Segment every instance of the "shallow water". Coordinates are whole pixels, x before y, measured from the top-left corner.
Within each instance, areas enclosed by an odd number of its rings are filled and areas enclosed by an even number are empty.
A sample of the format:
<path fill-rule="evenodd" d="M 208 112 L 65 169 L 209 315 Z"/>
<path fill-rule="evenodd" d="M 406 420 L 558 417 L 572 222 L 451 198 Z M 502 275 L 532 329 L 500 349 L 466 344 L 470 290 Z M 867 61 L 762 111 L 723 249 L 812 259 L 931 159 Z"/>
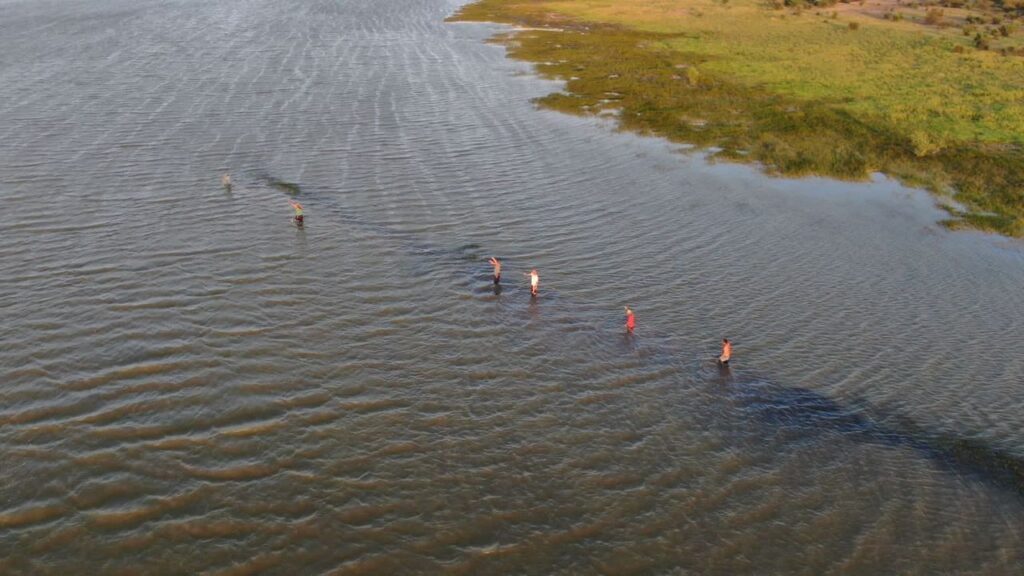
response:
<path fill-rule="evenodd" d="M 0 16 L 0 574 L 367 574 L 372 573 L 1017 574 L 1024 570 L 1024 330 L 1024 249 L 1017 241 L 943 230 L 930 197 L 881 178 L 870 184 L 768 179 L 748 167 L 708 163 L 663 142 L 616 133 L 607 124 L 535 110 L 529 99 L 559 88 L 484 42 L 497 26 L 443 23 L 457 0 L 170 1 L 141 0 L 1 0 Z M 723 335 L 736 340 L 733 367 L 723 373 L 709 361 Z M 504 258 L 504 289 L 494 294 L 486 257 Z M 540 270 L 541 297 L 531 302 L 523 271 Z M 637 335 L 622 334 L 624 303 L 637 310 Z M 289 223 L 292 196 L 307 208 L 304 228 Z M 225 170 L 234 176 L 230 192 L 218 183 Z"/>

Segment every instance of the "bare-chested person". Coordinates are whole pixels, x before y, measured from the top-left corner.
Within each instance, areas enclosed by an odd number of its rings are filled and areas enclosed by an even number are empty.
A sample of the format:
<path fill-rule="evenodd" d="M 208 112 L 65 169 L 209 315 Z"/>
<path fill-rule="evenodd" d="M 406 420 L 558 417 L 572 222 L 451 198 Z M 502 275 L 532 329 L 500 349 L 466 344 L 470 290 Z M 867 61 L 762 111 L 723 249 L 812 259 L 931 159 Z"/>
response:
<path fill-rule="evenodd" d="M 531 296 L 535 297 L 538 295 L 539 287 L 539 275 L 536 269 L 532 269 L 529 274 L 523 273 L 530 277 L 531 292 Z"/>
<path fill-rule="evenodd" d="M 499 259 L 495 257 L 491 257 L 488 262 L 494 267 L 493 274 L 493 282 L 496 286 L 500 283 L 501 269 L 501 263 Z"/>
<path fill-rule="evenodd" d="M 728 365 L 731 357 L 732 348 L 732 344 L 729 339 L 723 338 L 722 352 L 718 359 L 719 364 L 724 366 Z"/>

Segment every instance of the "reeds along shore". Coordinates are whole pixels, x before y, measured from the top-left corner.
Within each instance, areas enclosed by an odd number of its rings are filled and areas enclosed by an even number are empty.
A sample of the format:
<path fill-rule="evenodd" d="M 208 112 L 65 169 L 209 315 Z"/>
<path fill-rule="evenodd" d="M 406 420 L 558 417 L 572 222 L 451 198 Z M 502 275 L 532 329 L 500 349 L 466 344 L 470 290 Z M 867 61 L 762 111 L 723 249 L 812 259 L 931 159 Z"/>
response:
<path fill-rule="evenodd" d="M 963 41 L 916 26 L 876 19 L 854 29 L 832 14 L 795 16 L 752 1 L 677 0 L 612 9 L 607 1 L 589 0 L 549 1 L 485 0 L 466 6 L 453 20 L 485 20 L 538 28 L 500 36 L 511 57 L 534 62 L 540 75 L 566 80 L 566 91 L 540 98 L 540 106 L 573 114 L 614 115 L 622 128 L 717 150 L 713 157 L 762 164 L 768 173 L 786 176 L 820 175 L 858 181 L 877 171 L 938 193 L 951 217 L 946 223 L 1024 238 L 1024 101 L 1011 95 L 1024 89 L 1024 57 L 954 51 Z"/>

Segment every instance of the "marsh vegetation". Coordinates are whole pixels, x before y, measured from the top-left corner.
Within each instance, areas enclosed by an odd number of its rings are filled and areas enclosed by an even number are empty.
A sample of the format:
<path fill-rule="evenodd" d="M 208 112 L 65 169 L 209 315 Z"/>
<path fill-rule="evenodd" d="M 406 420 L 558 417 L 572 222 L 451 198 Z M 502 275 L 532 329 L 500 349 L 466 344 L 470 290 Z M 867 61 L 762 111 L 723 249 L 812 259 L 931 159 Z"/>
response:
<path fill-rule="evenodd" d="M 829 9 L 802 3 L 788 7 L 752 0 L 667 0 L 625 5 L 607 0 L 484 0 L 466 7 L 455 19 L 498 21 L 532 28 L 497 38 L 506 44 L 512 57 L 535 62 L 540 75 L 566 80 L 566 90 L 539 99 L 540 106 L 575 114 L 616 116 L 622 129 L 661 136 L 712 150 L 715 158 L 760 163 L 770 173 L 789 176 L 820 175 L 855 180 L 880 172 L 937 193 L 952 216 L 947 225 L 972 227 L 1024 238 L 1024 100 L 1024 60 L 1007 51 L 978 50 L 979 40 L 945 24 L 966 20 L 965 8 L 907 7 L 908 16 L 895 17 L 889 6 L 837 5 Z M 982 40 L 995 39 L 986 27 Z"/>

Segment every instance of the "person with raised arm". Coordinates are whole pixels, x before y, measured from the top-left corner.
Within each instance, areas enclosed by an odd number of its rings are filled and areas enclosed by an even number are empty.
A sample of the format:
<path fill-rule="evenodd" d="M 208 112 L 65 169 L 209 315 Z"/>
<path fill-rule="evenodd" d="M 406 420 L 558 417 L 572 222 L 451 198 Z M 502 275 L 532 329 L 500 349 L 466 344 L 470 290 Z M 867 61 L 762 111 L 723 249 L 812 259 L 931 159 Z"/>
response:
<path fill-rule="evenodd" d="M 295 212 L 294 220 L 298 225 L 302 225 L 304 222 L 304 211 L 302 206 L 300 203 L 293 201 L 289 201 Z"/>
<path fill-rule="evenodd" d="M 539 288 L 539 275 L 536 269 L 532 269 L 530 273 L 523 273 L 530 277 L 530 286 L 531 296 L 535 298 L 538 294 Z"/>
<path fill-rule="evenodd" d="M 501 269 L 501 263 L 499 259 L 495 257 L 490 257 L 489 262 L 493 267 L 493 282 L 496 286 L 500 283 Z"/>

